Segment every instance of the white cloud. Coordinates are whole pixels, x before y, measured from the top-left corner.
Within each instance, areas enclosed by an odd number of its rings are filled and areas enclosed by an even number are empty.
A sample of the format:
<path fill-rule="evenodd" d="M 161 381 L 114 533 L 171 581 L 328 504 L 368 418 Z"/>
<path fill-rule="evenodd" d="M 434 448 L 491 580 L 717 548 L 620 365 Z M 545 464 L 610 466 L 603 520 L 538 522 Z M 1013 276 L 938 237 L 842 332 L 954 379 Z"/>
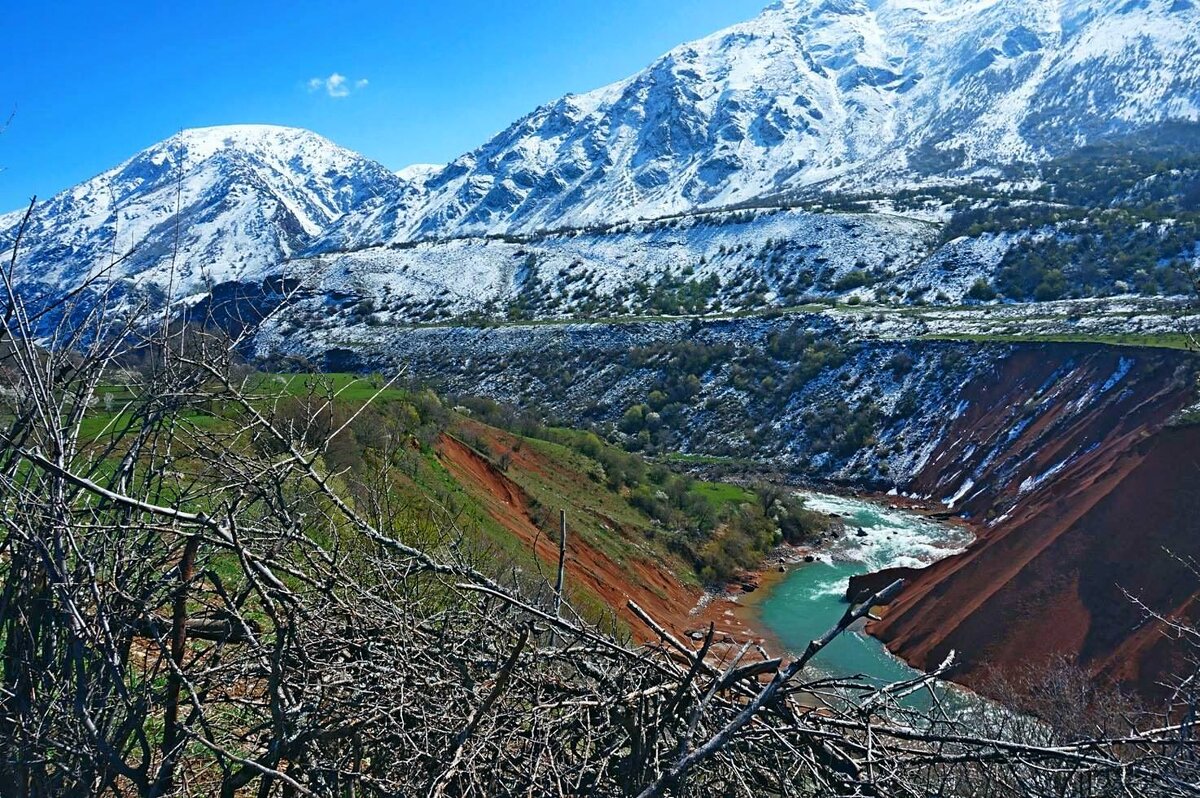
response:
<path fill-rule="evenodd" d="M 364 78 L 351 82 L 347 77 L 339 73 L 335 72 L 325 78 L 315 77 L 308 80 L 306 84 L 308 91 L 312 93 L 323 91 L 330 97 L 335 99 L 348 97 L 352 92 L 364 90 L 369 85 L 369 81 Z"/>
<path fill-rule="evenodd" d="M 329 96 L 334 98 L 345 97 L 349 95 L 350 90 L 346 83 L 346 78 L 335 72 L 326 81 L 326 89 Z"/>

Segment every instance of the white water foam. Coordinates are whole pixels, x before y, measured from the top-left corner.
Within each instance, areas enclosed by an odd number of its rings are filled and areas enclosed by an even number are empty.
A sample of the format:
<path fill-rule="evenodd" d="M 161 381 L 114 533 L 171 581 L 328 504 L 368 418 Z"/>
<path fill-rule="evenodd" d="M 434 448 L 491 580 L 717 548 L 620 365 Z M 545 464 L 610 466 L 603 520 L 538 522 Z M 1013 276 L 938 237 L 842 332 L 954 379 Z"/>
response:
<path fill-rule="evenodd" d="M 921 568 L 962 551 L 974 540 L 973 535 L 966 529 L 934 521 L 904 510 L 889 508 L 855 499 L 814 492 L 800 492 L 807 508 L 817 512 L 842 516 L 846 525 L 846 534 L 826 553 L 834 561 L 862 563 L 871 570 L 899 567 Z M 859 528 L 867 533 L 865 537 L 858 537 Z M 844 592 L 844 585 L 839 585 L 840 591 Z"/>

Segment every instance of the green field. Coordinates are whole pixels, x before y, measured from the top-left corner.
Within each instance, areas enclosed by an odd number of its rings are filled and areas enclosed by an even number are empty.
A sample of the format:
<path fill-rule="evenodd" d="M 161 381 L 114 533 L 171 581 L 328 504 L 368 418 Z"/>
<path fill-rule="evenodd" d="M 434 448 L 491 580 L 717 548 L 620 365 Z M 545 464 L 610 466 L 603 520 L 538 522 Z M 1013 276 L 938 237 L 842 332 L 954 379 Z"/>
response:
<path fill-rule="evenodd" d="M 692 490 L 706 499 L 718 510 L 729 505 L 738 505 L 755 501 L 754 494 L 742 487 L 737 485 L 722 483 L 701 482 L 694 485 Z"/>

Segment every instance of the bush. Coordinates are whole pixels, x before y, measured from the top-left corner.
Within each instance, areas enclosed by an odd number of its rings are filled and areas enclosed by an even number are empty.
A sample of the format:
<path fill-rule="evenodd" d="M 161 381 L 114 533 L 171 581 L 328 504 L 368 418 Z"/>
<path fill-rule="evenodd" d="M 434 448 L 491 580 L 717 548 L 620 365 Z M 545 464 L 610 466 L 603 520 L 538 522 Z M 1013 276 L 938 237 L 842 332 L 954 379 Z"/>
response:
<path fill-rule="evenodd" d="M 860 269 L 855 269 L 842 276 L 834 285 L 835 290 L 840 293 L 852 291 L 872 284 L 874 281 L 869 273 Z"/>
<path fill-rule="evenodd" d="M 972 300 L 980 302 L 990 302 L 996 299 L 997 295 L 996 291 L 986 279 L 982 277 L 976 280 L 968 292 L 967 297 Z"/>

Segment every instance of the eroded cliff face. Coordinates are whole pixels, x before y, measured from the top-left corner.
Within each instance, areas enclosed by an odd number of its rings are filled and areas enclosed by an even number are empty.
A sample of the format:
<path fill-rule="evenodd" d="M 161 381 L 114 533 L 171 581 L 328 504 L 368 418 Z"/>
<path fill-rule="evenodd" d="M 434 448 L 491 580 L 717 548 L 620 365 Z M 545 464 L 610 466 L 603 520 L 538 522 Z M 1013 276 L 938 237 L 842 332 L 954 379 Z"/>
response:
<path fill-rule="evenodd" d="M 1189 357 L 1167 352 L 1094 346 L 1045 345 L 1012 347 L 960 388 L 957 416 L 935 434 L 933 455 L 906 481 L 907 491 L 943 501 L 953 510 L 996 525 L 1067 483 L 1097 476 L 1096 467 L 1157 429 L 1193 400 L 1194 387 Z"/>
<path fill-rule="evenodd" d="M 669 452 L 734 457 L 737 463 L 806 480 L 899 493 L 944 504 L 976 525 L 980 541 L 967 552 L 912 576 L 910 587 L 873 630 L 893 651 L 920 667 L 937 666 L 952 648 L 962 664 L 955 678 L 977 683 L 987 663 L 1003 668 L 1065 653 L 1095 671 L 1151 692 L 1172 665 L 1172 647 L 1129 596 L 1162 613 L 1195 613 L 1198 581 L 1174 559 L 1200 553 L 1200 427 L 1169 423 L 1196 401 L 1196 365 L 1187 353 L 1088 345 L 853 342 L 833 326 L 799 327 L 790 319 L 744 321 L 415 332 L 401 347 L 375 359 L 404 363 L 413 376 L 452 392 L 488 395 L 509 403 L 542 409 L 570 423 L 610 424 L 619 438 L 624 412 L 663 393 L 671 403 L 657 409 L 650 444 Z M 798 335 L 817 341 L 806 348 L 787 344 Z M 682 385 L 688 394 L 675 403 L 671 392 Z"/>
<path fill-rule="evenodd" d="M 1075 414 L 1070 383 L 1101 374 L 1118 353 L 1098 352 L 1080 361 L 1056 383 L 1064 393 L 1020 403 L 1022 380 L 1036 380 L 1055 365 L 1048 359 L 1020 353 L 1005 364 L 994 384 L 976 387 L 971 409 L 957 427 L 969 443 L 950 442 L 912 482 L 915 491 L 938 489 L 970 472 L 976 486 L 961 508 L 977 517 L 995 519 L 979 525 L 980 539 L 969 551 L 912 576 L 908 589 L 872 630 L 890 649 L 919 667 L 935 667 L 953 649 L 962 663 L 955 678 L 977 684 L 988 665 L 1002 669 L 1037 663 L 1055 655 L 1066 655 L 1098 674 L 1154 695 L 1178 662 L 1180 652 L 1135 601 L 1164 614 L 1195 618 L 1200 584 L 1177 559 L 1200 556 L 1200 427 L 1165 425 L 1170 416 L 1194 399 L 1187 380 L 1180 379 L 1176 359 L 1155 354 L 1124 355 L 1131 360 L 1125 388 L 1091 399 Z M 996 450 L 987 446 L 1001 437 L 1006 442 Z"/>
<path fill-rule="evenodd" d="M 1183 619 L 1200 618 L 1200 581 L 1179 561 L 1200 556 L 1200 427 L 1181 422 L 1181 412 L 1195 401 L 1194 367 L 1188 357 L 1172 353 L 1099 347 L 1043 346 L 1014 348 L 961 387 L 953 419 L 931 433 L 931 456 L 902 486 L 903 493 L 939 500 L 974 521 L 980 540 L 965 553 L 920 572 L 902 574 L 909 587 L 871 630 L 894 652 L 918 667 L 932 670 L 954 650 L 960 663 L 953 678 L 978 686 L 989 668 L 1017 669 L 1063 655 L 1101 676 L 1153 697 L 1179 668 L 1182 652 L 1159 623 L 1148 620 L 1145 608 Z"/>

